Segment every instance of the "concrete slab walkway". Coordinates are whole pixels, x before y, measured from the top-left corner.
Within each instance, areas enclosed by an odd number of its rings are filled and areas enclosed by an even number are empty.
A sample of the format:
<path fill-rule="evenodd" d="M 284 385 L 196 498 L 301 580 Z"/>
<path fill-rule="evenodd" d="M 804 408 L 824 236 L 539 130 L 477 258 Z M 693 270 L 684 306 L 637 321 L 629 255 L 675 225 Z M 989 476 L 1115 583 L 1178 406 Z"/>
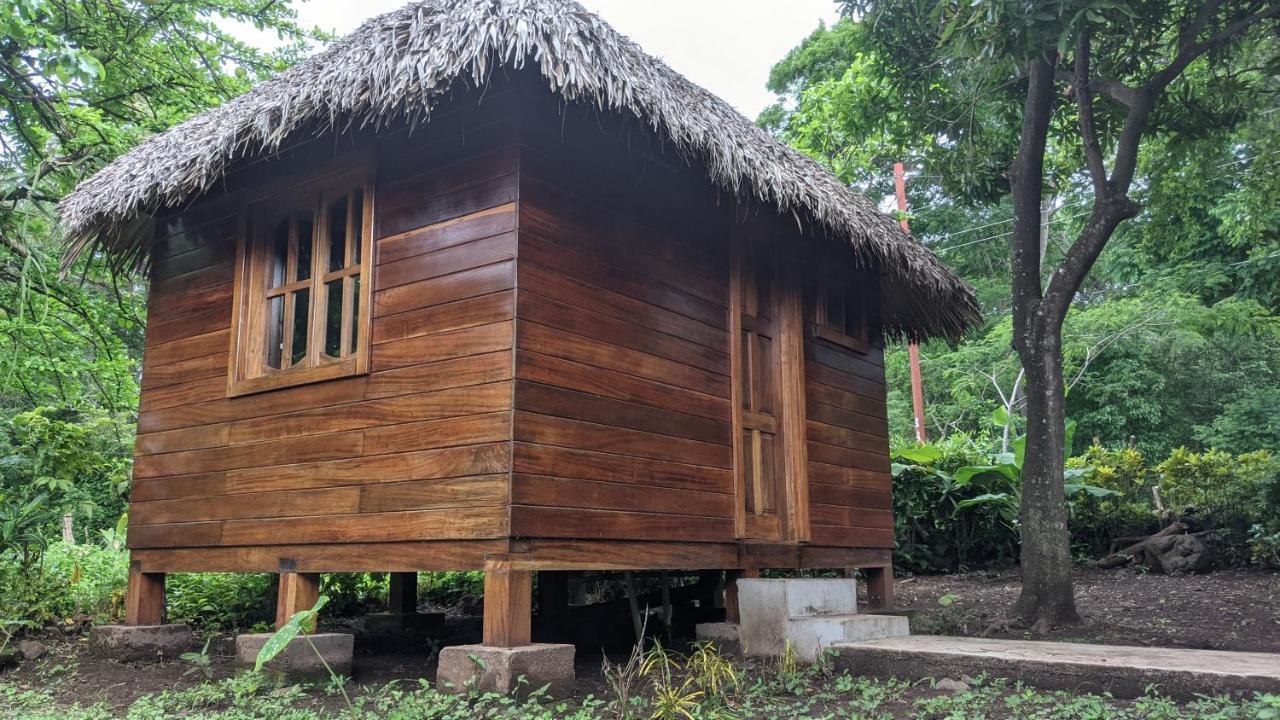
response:
<path fill-rule="evenodd" d="M 1133 697 L 1143 694 L 1148 685 L 1156 685 L 1163 694 L 1186 699 L 1198 694 L 1280 692 L 1280 654 L 1142 647 L 917 635 L 832 645 L 837 652 L 836 664 L 856 674 L 911 679 L 989 675 L 1017 680 L 1036 687 L 1087 692 L 1109 692 L 1118 697 Z"/>

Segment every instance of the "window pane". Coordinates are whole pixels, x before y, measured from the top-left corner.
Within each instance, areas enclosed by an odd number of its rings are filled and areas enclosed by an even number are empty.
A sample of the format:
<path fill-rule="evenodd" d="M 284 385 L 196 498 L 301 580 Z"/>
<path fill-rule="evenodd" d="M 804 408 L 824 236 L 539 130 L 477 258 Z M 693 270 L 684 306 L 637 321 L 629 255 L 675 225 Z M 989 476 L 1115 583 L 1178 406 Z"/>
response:
<path fill-rule="evenodd" d="M 295 280 L 307 280 L 310 276 L 312 265 L 312 256 L 314 224 L 311 211 L 303 211 L 298 214 L 297 223 L 297 246 Z"/>
<path fill-rule="evenodd" d="M 772 291 L 772 267 L 759 260 L 755 268 L 756 276 L 757 299 L 756 316 L 763 319 L 768 319 L 772 317 Z M 766 254 L 761 252 L 761 256 Z"/>
<path fill-rule="evenodd" d="M 283 349 L 284 325 L 284 296 L 276 296 L 268 300 L 268 314 L 266 327 L 267 331 L 266 346 L 266 364 L 271 368 L 280 369 Z"/>
<path fill-rule="evenodd" d="M 860 294 L 849 289 L 844 293 L 845 307 L 845 319 L 844 332 L 848 335 L 855 338 L 864 338 L 865 328 L 863 320 L 865 309 L 861 304 Z"/>
<path fill-rule="evenodd" d="M 761 335 L 755 335 L 757 342 L 754 348 L 752 371 L 754 409 L 762 413 L 771 414 L 774 410 L 774 371 L 772 355 L 771 339 Z"/>
<path fill-rule="evenodd" d="M 841 288 L 833 287 L 828 287 L 826 291 L 826 325 L 843 332 L 845 327 L 846 309 L 844 298 L 845 294 Z"/>
<path fill-rule="evenodd" d="M 361 276 L 358 274 L 351 276 L 352 282 L 352 309 L 351 332 L 349 352 L 354 353 L 358 343 L 358 337 L 360 324 L 359 320 L 360 316 L 360 288 Z M 360 246 L 357 244 L 356 249 Z"/>
<path fill-rule="evenodd" d="M 329 257 L 327 267 L 330 272 L 346 267 L 347 218 L 347 201 L 346 196 L 330 204 L 328 210 Z"/>
<path fill-rule="evenodd" d="M 277 287 L 284 283 L 288 257 L 289 234 L 290 220 L 286 218 L 279 221 L 272 231 L 270 277 L 269 287 Z"/>
<path fill-rule="evenodd" d="M 324 353 L 329 356 L 336 358 L 342 356 L 341 341 L 343 295 L 344 279 L 341 278 L 325 283 L 326 295 L 326 313 Z"/>
<path fill-rule="evenodd" d="M 351 230 L 350 234 L 353 244 L 353 264 L 359 264 L 361 260 L 363 229 L 363 190 L 357 189 L 352 193 L 351 224 Z M 356 298 L 360 297 L 357 291 Z"/>
<path fill-rule="evenodd" d="M 293 293 L 294 307 L 290 365 L 296 365 L 307 355 L 308 326 L 310 318 L 309 311 L 309 288 Z"/>
<path fill-rule="evenodd" d="M 770 434 L 760 433 L 759 438 L 761 445 L 761 465 L 760 469 L 761 479 L 761 486 L 760 511 L 764 513 L 773 513 L 777 510 L 776 487 L 776 462 L 774 436 Z"/>

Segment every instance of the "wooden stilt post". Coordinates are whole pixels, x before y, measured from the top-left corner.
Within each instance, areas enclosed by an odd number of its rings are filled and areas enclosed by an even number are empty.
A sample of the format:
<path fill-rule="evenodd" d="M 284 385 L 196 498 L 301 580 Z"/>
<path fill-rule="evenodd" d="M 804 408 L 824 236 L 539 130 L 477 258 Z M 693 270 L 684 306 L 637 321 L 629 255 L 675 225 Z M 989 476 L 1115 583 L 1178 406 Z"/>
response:
<path fill-rule="evenodd" d="M 140 566 L 135 563 L 130 566 L 127 585 L 125 625 L 163 625 L 165 605 L 165 574 L 141 572 Z"/>
<path fill-rule="evenodd" d="M 277 596 L 276 629 L 282 627 L 295 613 L 311 609 L 316 603 L 319 595 L 320 581 L 320 573 L 306 573 L 284 572 L 279 574 L 279 586 Z"/>
<path fill-rule="evenodd" d="M 533 574 L 531 570 L 512 569 L 509 561 L 492 561 L 486 561 L 484 585 L 483 622 L 483 645 L 497 647 L 513 647 L 530 644 L 531 639 L 532 586 Z"/>
<path fill-rule="evenodd" d="M 864 567 L 863 572 L 867 580 L 868 596 L 868 609 L 875 610 L 889 610 L 894 608 L 893 581 L 892 566 Z"/>
<path fill-rule="evenodd" d="M 417 572 L 394 572 L 390 574 L 389 591 L 389 611 L 395 615 L 412 615 L 417 613 Z"/>

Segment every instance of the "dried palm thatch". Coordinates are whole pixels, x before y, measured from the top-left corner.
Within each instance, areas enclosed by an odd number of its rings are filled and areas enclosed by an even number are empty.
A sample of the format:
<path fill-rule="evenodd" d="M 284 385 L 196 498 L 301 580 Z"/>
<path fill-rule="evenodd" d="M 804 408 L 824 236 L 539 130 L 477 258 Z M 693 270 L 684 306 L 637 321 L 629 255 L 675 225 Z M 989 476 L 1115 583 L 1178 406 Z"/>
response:
<path fill-rule="evenodd" d="M 681 76 L 572 0 L 421 0 L 373 19 L 331 47 L 239 97 L 149 139 L 79 185 L 60 205 L 67 242 L 64 264 L 86 252 L 101 251 L 117 266 L 137 270 L 148 262 L 150 215 L 197 198 L 225 175 L 232 161 L 273 152 L 293 133 L 316 128 L 329 132 L 355 126 L 426 122 L 433 106 L 460 78 L 481 86 L 497 66 L 520 67 L 533 60 L 552 90 L 568 100 L 594 103 L 600 110 L 633 113 L 667 136 L 686 158 L 699 158 L 713 182 L 735 195 L 774 206 L 781 212 L 810 218 L 829 233 L 849 241 L 860 264 L 880 269 L 885 292 L 885 330 L 910 337 L 957 336 L 978 317 L 975 301 L 969 287 L 872 204 L 803 155 L 775 141 L 723 101 Z"/>

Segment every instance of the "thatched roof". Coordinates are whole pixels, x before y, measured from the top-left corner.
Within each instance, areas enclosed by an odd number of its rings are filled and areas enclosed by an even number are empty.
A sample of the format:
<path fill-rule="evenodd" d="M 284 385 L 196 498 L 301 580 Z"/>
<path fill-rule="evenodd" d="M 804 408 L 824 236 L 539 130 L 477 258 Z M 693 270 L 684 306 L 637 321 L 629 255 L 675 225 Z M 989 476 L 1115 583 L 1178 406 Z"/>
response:
<path fill-rule="evenodd" d="M 353 126 L 427 122 L 431 108 L 460 78 L 482 86 L 496 66 L 520 67 L 533 60 L 552 90 L 568 100 L 590 102 L 604 110 L 632 113 L 666 135 L 686 157 L 698 157 L 713 182 L 732 193 L 814 221 L 829 233 L 850 243 L 859 263 L 879 268 L 884 282 L 886 331 L 917 337 L 958 335 L 979 316 L 971 289 L 928 250 L 904 234 L 890 218 L 804 155 L 779 143 L 717 97 L 678 74 L 572 0 L 421 0 L 369 21 L 327 49 L 232 100 L 148 139 L 79 185 L 60 205 L 68 245 L 64 263 L 87 251 L 101 250 L 118 266 L 138 269 L 147 262 L 149 216 L 162 209 L 177 207 L 211 189 L 235 160 L 271 153 L 292 134 L 307 129 L 338 130 Z"/>

